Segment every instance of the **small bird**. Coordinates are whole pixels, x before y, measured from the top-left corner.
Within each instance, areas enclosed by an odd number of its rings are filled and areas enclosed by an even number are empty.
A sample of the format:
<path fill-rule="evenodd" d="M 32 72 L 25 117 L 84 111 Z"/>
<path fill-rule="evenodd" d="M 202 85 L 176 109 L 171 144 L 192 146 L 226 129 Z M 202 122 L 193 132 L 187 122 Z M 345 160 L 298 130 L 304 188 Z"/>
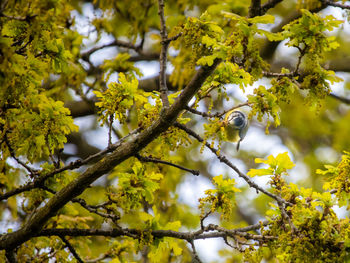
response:
<path fill-rule="evenodd" d="M 233 142 L 237 142 L 237 151 L 239 150 L 240 144 L 240 143 L 244 138 L 247 132 L 248 128 L 248 121 L 247 116 L 242 112 L 237 110 L 233 110 L 231 111 L 230 111 L 226 114 L 225 119 L 223 123 L 225 128 L 226 136 L 227 140 Z"/>

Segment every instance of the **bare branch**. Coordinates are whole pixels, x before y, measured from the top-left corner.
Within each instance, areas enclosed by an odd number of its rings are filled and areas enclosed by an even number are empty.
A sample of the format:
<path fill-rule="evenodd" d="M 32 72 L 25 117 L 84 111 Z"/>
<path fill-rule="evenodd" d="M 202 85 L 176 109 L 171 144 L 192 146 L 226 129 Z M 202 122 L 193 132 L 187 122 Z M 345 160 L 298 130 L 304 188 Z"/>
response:
<path fill-rule="evenodd" d="M 263 72 L 263 75 L 266 77 L 288 77 L 290 78 L 296 76 L 294 72 L 292 73 L 284 73 L 268 72 Z"/>
<path fill-rule="evenodd" d="M 130 49 L 137 50 L 140 48 L 128 42 L 120 40 L 114 40 L 113 42 L 92 48 L 89 50 L 81 54 L 81 57 L 85 60 L 89 60 L 89 57 L 95 52 L 102 49 L 109 47 L 121 47 Z"/>
<path fill-rule="evenodd" d="M 249 8 L 249 14 L 248 16 L 252 18 L 253 17 L 261 15 L 261 0 L 251 0 L 251 4 Z"/>
<path fill-rule="evenodd" d="M 350 99 L 348 98 L 342 97 L 337 95 L 333 93 L 331 93 L 328 95 L 346 104 L 350 104 Z"/>
<path fill-rule="evenodd" d="M 160 64 L 159 83 L 161 100 L 162 98 L 163 107 L 167 108 L 169 107 L 169 103 L 167 95 L 168 89 L 167 90 L 166 79 L 166 73 L 167 53 L 169 42 L 167 36 L 166 26 L 164 14 L 164 0 L 158 0 L 158 14 L 160 18 L 160 33 L 162 41 L 161 42 L 161 51 L 159 60 Z"/>
<path fill-rule="evenodd" d="M 38 172 L 36 169 L 32 168 L 25 163 L 21 161 L 21 160 L 17 158 L 14 150 L 10 144 L 8 139 L 7 137 L 7 133 L 5 132 L 4 136 L 4 140 L 2 140 L 6 143 L 6 147 L 7 146 L 11 156 L 15 161 L 23 167 L 34 177 Z"/>
<path fill-rule="evenodd" d="M 188 242 L 191 244 L 192 250 L 194 257 L 195 260 L 199 263 L 201 263 L 202 262 L 199 257 L 196 250 L 194 243 L 194 241 L 192 240 Z"/>
<path fill-rule="evenodd" d="M 60 236 L 61 240 L 65 243 L 66 246 L 74 257 L 79 263 L 84 263 L 84 262 L 80 257 L 74 248 L 70 243 L 64 236 Z"/>
<path fill-rule="evenodd" d="M 188 106 L 186 106 L 186 110 L 194 114 L 196 114 L 205 117 L 210 118 L 221 117 L 227 113 L 228 112 L 235 109 L 245 106 L 249 106 L 249 102 L 245 102 L 232 107 L 229 109 L 222 112 L 218 112 L 214 114 L 210 114 L 205 112 L 201 112 Z"/>
<path fill-rule="evenodd" d="M 338 7 L 344 9 L 349 9 L 350 11 L 350 5 L 347 5 L 336 2 L 334 2 L 330 0 L 323 0 L 322 2 L 327 5 L 335 7 Z"/>
<path fill-rule="evenodd" d="M 209 238 L 220 238 L 229 236 L 232 237 L 243 237 L 249 240 L 256 241 L 262 241 L 273 240 L 277 238 L 273 236 L 256 235 L 249 233 L 242 228 L 232 229 L 227 229 L 213 224 L 209 224 L 204 230 L 199 230 L 192 232 L 181 232 L 170 230 L 152 230 L 150 233 L 153 237 L 158 238 L 169 237 L 186 240 L 189 242 L 192 240 L 204 239 Z M 42 236 L 77 236 L 96 236 L 117 237 L 128 236 L 137 239 L 142 235 L 142 230 L 135 229 L 121 228 L 116 228 L 108 230 L 97 229 L 57 228 L 51 229 L 44 229 L 39 232 L 34 234 L 35 237 Z M 260 228 L 262 224 L 257 224 L 255 225 L 246 227 L 246 229 Z"/>
<path fill-rule="evenodd" d="M 109 149 L 112 145 L 112 130 L 113 126 L 114 114 L 113 114 L 109 116 L 109 120 L 108 127 L 109 125 L 108 136 L 108 147 Z"/>
<path fill-rule="evenodd" d="M 189 169 L 185 167 L 179 165 L 166 161 L 161 160 L 156 158 L 152 158 L 151 156 L 147 157 L 136 154 L 135 157 L 141 161 L 144 162 L 149 162 L 165 164 L 171 166 L 175 167 L 182 170 L 192 173 L 194 175 L 198 176 L 200 173 L 200 171 L 196 170 Z"/>
<path fill-rule="evenodd" d="M 268 1 L 261 6 L 261 15 L 265 14 L 268 10 L 274 7 L 279 3 L 283 1 L 284 0 L 270 0 Z"/>

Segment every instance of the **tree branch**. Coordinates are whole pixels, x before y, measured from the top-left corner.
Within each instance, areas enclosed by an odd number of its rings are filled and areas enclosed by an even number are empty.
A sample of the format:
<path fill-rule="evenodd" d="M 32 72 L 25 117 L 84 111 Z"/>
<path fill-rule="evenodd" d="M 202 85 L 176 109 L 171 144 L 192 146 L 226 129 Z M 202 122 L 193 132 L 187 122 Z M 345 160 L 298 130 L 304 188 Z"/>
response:
<path fill-rule="evenodd" d="M 160 18 L 160 25 L 161 45 L 161 49 L 159 61 L 160 63 L 159 83 L 160 91 L 160 95 L 162 100 L 163 106 L 163 107 L 167 108 L 169 107 L 169 103 L 167 95 L 168 89 L 167 90 L 166 79 L 166 70 L 167 56 L 167 52 L 169 44 L 169 42 L 167 39 L 167 35 L 165 19 L 164 14 L 164 0 L 158 0 L 158 14 Z"/>
<path fill-rule="evenodd" d="M 189 243 L 191 244 L 192 250 L 194 257 L 194 258 L 198 263 L 202 263 L 202 262 L 199 257 L 196 250 L 194 243 L 194 242 L 192 239 Z"/>
<path fill-rule="evenodd" d="M 90 167 L 77 178 L 69 184 L 65 186 L 58 192 L 42 207 L 35 211 L 19 230 L 9 233 L 0 236 L 0 250 L 14 248 L 28 240 L 41 230 L 47 221 L 60 209 L 73 198 L 79 195 L 96 180 L 113 169 L 114 167 L 135 154 L 145 147 L 163 132 L 167 130 L 175 121 L 178 116 L 200 88 L 206 79 L 214 70 L 220 61 L 216 60 L 211 66 L 205 66 L 200 68 L 172 105 L 168 109 L 164 110 L 160 116 L 149 126 L 136 136 L 129 140 L 124 142 L 111 153 Z"/>
<path fill-rule="evenodd" d="M 283 1 L 284 0 L 270 0 L 268 1 L 261 6 L 261 15 L 264 14 L 270 9 L 274 7 L 279 3 Z"/>
<path fill-rule="evenodd" d="M 346 104 L 350 104 L 350 99 L 348 98 L 342 97 L 337 95 L 333 93 L 331 93 L 328 95 Z"/>
<path fill-rule="evenodd" d="M 250 18 L 261 15 L 261 0 L 251 0 L 251 4 L 249 8 L 249 15 L 248 15 Z"/>
<path fill-rule="evenodd" d="M 63 236 L 59 236 L 74 257 L 79 263 L 84 263 L 84 262 L 80 257 L 74 248 L 67 239 Z"/>
<path fill-rule="evenodd" d="M 256 235 L 247 232 L 254 229 L 259 229 L 262 225 L 266 225 L 269 223 L 259 223 L 254 225 L 243 228 L 232 229 L 228 229 L 212 224 L 208 225 L 202 231 L 202 229 L 192 232 L 184 232 L 169 230 L 151 230 L 150 233 L 153 237 L 158 238 L 170 237 L 185 240 L 190 241 L 209 238 L 220 238 L 229 236 L 232 237 L 243 237 L 249 240 L 255 240 L 262 241 L 273 240 L 277 238 L 273 236 Z M 69 236 L 73 237 L 84 236 L 95 236 L 118 237 L 127 236 L 132 238 L 137 239 L 143 235 L 143 231 L 138 229 L 116 228 L 108 230 L 96 229 L 88 229 L 66 228 L 54 228 L 50 229 L 44 229 L 39 232 L 34 234 L 35 237 L 44 236 Z"/>
<path fill-rule="evenodd" d="M 347 5 L 335 2 L 328 0 L 323 0 L 322 2 L 327 5 L 335 7 L 338 7 L 344 9 L 349 9 L 350 11 L 350 5 Z"/>
<path fill-rule="evenodd" d="M 84 60 L 88 61 L 90 56 L 95 52 L 108 47 L 121 47 L 136 50 L 136 51 L 140 48 L 128 42 L 120 40 L 114 40 L 113 42 L 106 44 L 104 44 L 100 46 L 94 47 L 89 50 L 82 53 L 81 56 Z"/>
<path fill-rule="evenodd" d="M 14 250 L 12 249 L 10 250 L 6 250 L 5 254 L 6 258 L 9 263 L 17 263 L 16 255 Z"/>
<path fill-rule="evenodd" d="M 245 106 L 249 106 L 249 102 L 245 102 L 232 107 L 229 109 L 222 112 L 218 112 L 214 114 L 210 114 L 205 112 L 201 112 L 188 106 L 185 107 L 186 110 L 194 114 L 201 115 L 199 116 L 210 118 L 221 117 L 227 113 L 228 112 L 235 109 Z"/>
<path fill-rule="evenodd" d="M 175 167 L 182 170 L 192 173 L 194 175 L 198 176 L 200 173 L 200 171 L 196 170 L 189 169 L 185 167 L 169 162 L 158 159 L 155 158 L 142 156 L 138 154 L 136 154 L 135 157 L 139 160 L 143 162 L 149 162 L 165 164 L 171 166 Z"/>

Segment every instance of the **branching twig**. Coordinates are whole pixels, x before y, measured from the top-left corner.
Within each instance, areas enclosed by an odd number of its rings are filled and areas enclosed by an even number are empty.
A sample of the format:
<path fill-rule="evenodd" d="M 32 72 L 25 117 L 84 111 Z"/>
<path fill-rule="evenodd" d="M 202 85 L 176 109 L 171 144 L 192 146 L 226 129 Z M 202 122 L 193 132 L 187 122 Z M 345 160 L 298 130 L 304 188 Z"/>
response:
<path fill-rule="evenodd" d="M 136 154 L 135 157 L 141 161 L 144 162 L 149 162 L 165 164 L 171 166 L 175 167 L 188 172 L 192 173 L 194 175 L 198 176 L 200 173 L 200 171 L 196 170 L 189 169 L 185 167 L 179 165 L 166 161 L 161 160 L 156 158 L 150 157 L 152 156 L 147 157 Z"/>
<path fill-rule="evenodd" d="M 92 48 L 89 50 L 81 54 L 81 57 L 85 60 L 89 60 L 90 55 L 99 50 L 109 47 L 114 47 L 114 46 L 126 48 L 136 50 L 140 49 L 139 48 L 139 47 L 134 45 L 131 43 L 125 41 L 119 40 L 114 40 L 113 42 Z"/>
<path fill-rule="evenodd" d="M 181 32 L 176 35 L 172 37 L 166 39 L 166 40 L 164 41 L 169 42 L 177 40 L 181 35 L 182 37 L 182 32 Z"/>
<path fill-rule="evenodd" d="M 79 263 L 84 263 L 84 262 L 80 257 L 74 248 L 67 239 L 63 236 L 59 236 L 61 240 L 65 243 L 66 246 L 74 257 Z"/>
<path fill-rule="evenodd" d="M 211 211 L 207 212 L 204 216 L 200 218 L 200 225 L 202 230 L 204 230 L 204 221 L 211 213 Z"/>
<path fill-rule="evenodd" d="M 21 160 L 16 157 L 15 152 L 11 145 L 10 144 L 5 131 L 4 140 L 2 140 L 6 143 L 6 147 L 7 146 L 11 156 L 14 160 L 28 171 L 32 177 L 33 177 L 38 174 L 38 170 L 32 168 L 25 163 L 21 161 Z"/>
<path fill-rule="evenodd" d="M 287 213 L 285 209 L 285 205 L 283 203 L 279 202 L 278 201 L 278 205 L 281 211 L 282 218 L 287 221 L 289 225 L 291 228 L 291 232 L 292 234 L 296 234 L 298 230 L 293 223 L 290 217 Z"/>
<path fill-rule="evenodd" d="M 293 74 L 295 77 L 298 73 L 301 62 L 302 59 L 306 52 L 307 48 L 306 45 L 304 49 L 303 49 L 299 47 L 296 48 L 299 50 L 300 54 L 298 58 L 298 61 L 294 71 Z"/>
<path fill-rule="evenodd" d="M 240 177 L 246 181 L 250 187 L 254 188 L 257 192 L 261 192 L 270 197 L 274 199 L 278 202 L 280 202 L 284 204 L 289 203 L 285 200 L 278 196 L 268 191 L 261 187 L 251 180 L 248 176 L 244 174 L 234 165 L 224 156 L 218 153 L 218 150 L 212 147 L 209 143 L 205 142 L 205 146 L 215 154 L 220 161 L 224 163 L 237 173 L 239 177 Z M 196 133 L 184 125 L 177 122 L 176 123 L 175 121 L 174 126 L 179 128 L 183 130 L 190 135 L 196 139 L 200 142 L 204 142 L 204 139 L 202 138 Z"/>
<path fill-rule="evenodd" d="M 159 60 L 160 64 L 159 82 L 160 92 L 161 100 L 162 98 L 163 107 L 167 108 L 169 107 L 169 103 L 167 95 L 168 89 L 167 90 L 166 79 L 166 73 L 167 53 L 169 42 L 167 36 L 166 26 L 164 14 L 164 0 L 158 0 L 158 14 L 160 18 L 160 24 L 161 46 L 161 51 Z"/>
<path fill-rule="evenodd" d="M 117 215 L 104 213 L 97 210 L 100 208 L 111 203 L 110 201 L 104 202 L 103 204 L 97 205 L 88 205 L 84 199 L 80 198 L 74 198 L 71 200 L 73 203 L 77 203 L 79 204 L 84 208 L 91 213 L 93 213 L 100 216 L 104 218 L 110 219 L 114 222 L 118 221 L 121 218 Z M 41 186 L 40 188 L 52 194 L 56 194 L 56 191 L 53 190 L 45 186 Z"/>

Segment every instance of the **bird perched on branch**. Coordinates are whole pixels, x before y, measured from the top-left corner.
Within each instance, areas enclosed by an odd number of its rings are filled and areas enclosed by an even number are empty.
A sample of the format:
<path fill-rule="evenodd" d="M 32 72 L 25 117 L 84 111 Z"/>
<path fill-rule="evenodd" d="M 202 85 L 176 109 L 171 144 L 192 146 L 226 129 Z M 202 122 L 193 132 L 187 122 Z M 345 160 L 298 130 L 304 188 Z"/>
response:
<path fill-rule="evenodd" d="M 238 110 L 234 109 L 234 110 L 230 111 L 226 114 L 224 122 L 223 122 L 226 134 L 226 138 L 230 141 L 233 142 L 237 142 L 237 151 L 239 150 L 240 144 L 240 143 L 244 138 L 247 132 L 248 128 L 248 120 L 246 115 L 242 112 Z"/>

